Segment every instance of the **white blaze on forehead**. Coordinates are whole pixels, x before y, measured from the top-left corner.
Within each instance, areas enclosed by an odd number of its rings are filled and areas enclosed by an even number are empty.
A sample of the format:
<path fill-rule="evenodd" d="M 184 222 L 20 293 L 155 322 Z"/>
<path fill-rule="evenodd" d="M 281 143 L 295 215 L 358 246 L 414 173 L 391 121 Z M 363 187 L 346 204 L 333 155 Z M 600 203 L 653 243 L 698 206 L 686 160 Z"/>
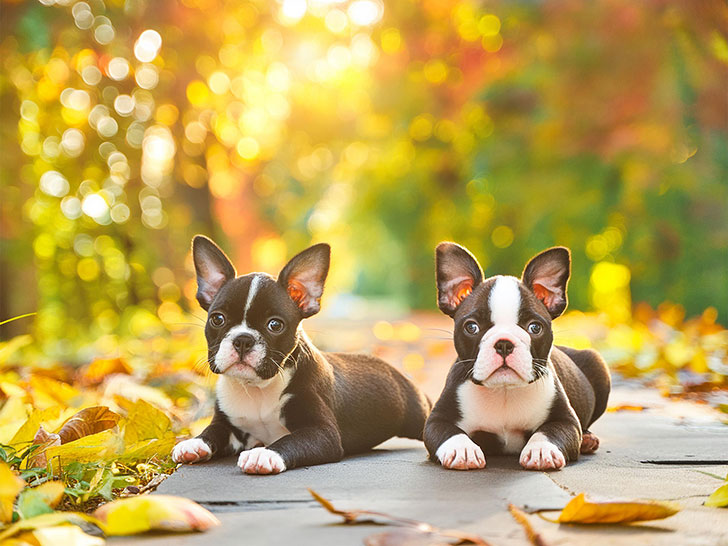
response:
<path fill-rule="evenodd" d="M 489 304 L 491 315 L 491 322 L 494 324 L 517 324 L 521 300 L 519 285 L 519 281 L 514 277 L 508 276 L 498 276 L 490 292 L 489 299 Z"/>
<path fill-rule="evenodd" d="M 255 275 L 252 279 L 250 285 L 243 317 L 243 324 L 245 324 L 246 316 L 256 295 L 261 283 L 262 277 L 261 275 Z"/>

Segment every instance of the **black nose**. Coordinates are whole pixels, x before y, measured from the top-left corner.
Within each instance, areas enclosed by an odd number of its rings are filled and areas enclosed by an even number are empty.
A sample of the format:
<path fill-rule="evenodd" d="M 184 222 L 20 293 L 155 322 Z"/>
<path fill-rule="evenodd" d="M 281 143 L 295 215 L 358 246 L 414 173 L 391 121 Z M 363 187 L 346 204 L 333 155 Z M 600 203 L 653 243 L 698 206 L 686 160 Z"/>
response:
<path fill-rule="evenodd" d="M 504 358 L 508 355 L 512 353 L 514 349 L 514 344 L 510 341 L 506 339 L 500 339 L 495 343 L 494 347 L 496 352 Z"/>
<path fill-rule="evenodd" d="M 238 354 L 242 356 L 248 352 L 255 344 L 256 340 L 252 335 L 248 334 L 241 334 L 232 340 L 233 346 L 238 353 Z"/>

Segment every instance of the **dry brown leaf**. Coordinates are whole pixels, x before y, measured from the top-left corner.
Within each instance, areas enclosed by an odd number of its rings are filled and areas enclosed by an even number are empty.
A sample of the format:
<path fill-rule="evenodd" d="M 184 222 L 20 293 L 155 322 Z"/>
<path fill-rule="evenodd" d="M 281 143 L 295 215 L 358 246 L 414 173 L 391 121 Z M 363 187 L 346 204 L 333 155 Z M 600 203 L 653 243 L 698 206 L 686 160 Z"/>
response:
<path fill-rule="evenodd" d="M 346 524 L 371 523 L 371 519 L 362 520 L 359 516 L 371 516 L 383 519 L 387 523 L 402 526 L 437 539 L 442 543 L 443 539 L 454 540 L 458 541 L 450 544 L 474 544 L 478 546 L 492 546 L 479 536 L 457 530 L 443 530 L 424 522 L 399 517 L 380 512 L 365 510 L 356 510 L 344 511 L 336 509 L 331 502 L 311 489 L 308 489 L 309 493 L 328 511 L 343 518 Z M 376 540 L 392 539 L 394 535 L 384 535 Z M 391 542 L 381 542 L 377 544 L 390 544 Z"/>
<path fill-rule="evenodd" d="M 604 502 L 590 502 L 586 500 L 584 494 L 582 493 L 572 499 L 561 512 L 557 521 L 561 523 L 627 523 L 663 519 L 680 511 L 681 507 L 675 503 L 663 501 L 642 501 L 620 502 L 616 501 Z"/>
<path fill-rule="evenodd" d="M 34 453 L 28 460 L 28 468 L 42 467 L 47 465 L 47 460 L 45 450 L 50 447 L 56 446 L 61 444 L 61 440 L 58 434 L 48 432 L 41 426 L 40 426 L 33 440 L 33 445 L 37 445 L 39 446 Z"/>
<path fill-rule="evenodd" d="M 77 413 L 66 422 L 58 433 L 62 445 L 83 437 L 101 432 L 114 427 L 120 419 L 119 415 L 111 411 L 108 407 L 102 406 L 94 406 L 82 410 Z"/>
<path fill-rule="evenodd" d="M 515 520 L 523 527 L 529 541 L 533 546 L 546 546 L 546 543 L 542 537 L 533 527 L 530 522 L 526 513 L 518 508 L 514 504 L 509 504 L 509 511 Z"/>

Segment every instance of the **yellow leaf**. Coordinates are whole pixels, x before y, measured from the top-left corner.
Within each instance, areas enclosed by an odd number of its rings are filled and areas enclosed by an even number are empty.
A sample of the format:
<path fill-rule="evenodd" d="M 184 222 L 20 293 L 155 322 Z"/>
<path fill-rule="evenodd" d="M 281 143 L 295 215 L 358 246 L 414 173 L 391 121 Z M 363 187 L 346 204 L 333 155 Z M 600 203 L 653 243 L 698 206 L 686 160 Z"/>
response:
<path fill-rule="evenodd" d="M 12 518 L 14 500 L 26 484 L 20 477 L 16 475 L 6 463 L 0 461 L 0 523 L 8 523 Z"/>
<path fill-rule="evenodd" d="M 123 455 L 121 455 L 120 460 L 125 461 L 145 461 L 154 457 L 163 458 L 171 454 L 171 452 L 176 442 L 176 438 L 173 436 L 160 439 L 143 440 L 126 446 Z"/>
<path fill-rule="evenodd" d="M 174 437 L 174 433 L 171 430 L 171 423 L 169 418 L 161 411 L 144 400 L 141 399 L 136 401 L 129 411 L 124 428 L 124 438 L 127 445 L 135 444 L 143 440 L 158 439 Z"/>
<path fill-rule="evenodd" d="M 41 515 L 32 518 L 21 520 L 6 528 L 0 531 L 0 543 L 7 539 L 16 535 L 24 531 L 29 531 L 66 524 L 71 524 L 84 527 L 89 523 L 101 527 L 101 522 L 91 516 L 82 513 L 74 512 L 55 512 Z"/>
<path fill-rule="evenodd" d="M 660 501 L 609 502 L 594 503 L 586 501 L 583 493 L 575 497 L 567 504 L 559 515 L 558 522 L 563 523 L 625 523 L 661 519 L 668 517 L 678 512 L 682 508 L 675 503 Z"/>
<path fill-rule="evenodd" d="M 114 428 L 95 434 L 89 435 L 63 445 L 48 448 L 45 453 L 48 461 L 55 465 L 57 460 L 56 457 L 60 457 L 61 464 L 65 464 L 69 462 L 96 462 L 108 460 L 117 456 L 123 452 L 123 441 L 118 430 Z"/>
<path fill-rule="evenodd" d="M 123 359 L 119 358 L 103 359 L 99 358 L 91 362 L 81 373 L 82 382 L 89 384 L 95 384 L 99 383 L 112 374 L 120 373 L 125 374 L 131 374 L 133 370 Z"/>
<path fill-rule="evenodd" d="M 724 507 L 728 506 L 728 482 L 714 491 L 710 496 L 704 503 L 705 506 L 716 507 Z"/>
<path fill-rule="evenodd" d="M 59 481 L 49 481 L 35 487 L 25 489 L 20 495 L 17 502 L 17 510 L 21 518 L 26 519 L 49 512 L 60 502 L 64 494 L 65 486 L 63 482 Z"/>
<path fill-rule="evenodd" d="M 24 396 L 10 396 L 0 411 L 0 440 L 0 444 L 8 445 L 13 437 L 28 418 L 29 410 L 28 412 L 29 405 L 27 404 Z"/>
<path fill-rule="evenodd" d="M 45 408 L 59 404 L 65 407 L 74 406 L 76 407 L 81 406 L 84 398 L 81 392 L 67 383 L 47 377 L 36 375 L 32 375 L 29 380 L 35 408 Z"/>
<path fill-rule="evenodd" d="M 56 406 L 41 410 L 34 410 L 25 422 L 8 443 L 13 446 L 31 443 L 42 423 L 46 421 L 50 421 L 58 418 L 61 413 L 61 407 Z"/>
<path fill-rule="evenodd" d="M 48 527 L 34 530 L 32 534 L 40 546 L 56 546 L 60 545 L 67 546 L 101 546 L 105 544 L 105 539 L 85 534 L 82 529 L 74 525 L 60 525 L 62 526 Z"/>
<path fill-rule="evenodd" d="M 116 500 L 101 506 L 94 512 L 94 516 L 104 523 L 104 532 L 110 536 L 138 534 L 149 530 L 177 531 L 181 532 L 197 530 L 203 531 L 220 524 L 219 520 L 210 512 L 198 504 L 186 498 L 162 495 L 145 495 Z"/>

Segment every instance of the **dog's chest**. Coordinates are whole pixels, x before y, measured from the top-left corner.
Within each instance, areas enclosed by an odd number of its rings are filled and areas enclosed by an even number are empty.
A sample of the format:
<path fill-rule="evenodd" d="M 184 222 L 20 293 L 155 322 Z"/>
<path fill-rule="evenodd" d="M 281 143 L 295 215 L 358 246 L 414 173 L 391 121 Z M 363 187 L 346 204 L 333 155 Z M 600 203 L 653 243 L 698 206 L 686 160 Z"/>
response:
<path fill-rule="evenodd" d="M 286 377 L 276 376 L 272 382 L 262 387 L 245 385 L 238 381 L 221 375 L 217 384 L 217 399 L 220 409 L 226 414 L 232 425 L 251 435 L 253 439 L 266 445 L 270 444 L 289 433 L 283 422 L 281 411 L 286 402 L 290 399 L 291 395 L 282 393 L 288 382 Z M 247 441 L 248 445 L 255 444 Z"/>
<path fill-rule="evenodd" d="M 540 380 L 526 386 L 517 388 L 487 388 L 468 381 L 459 386 L 457 390 L 457 397 L 461 418 L 457 425 L 469 435 L 477 431 L 483 431 L 495 434 L 503 441 L 505 453 L 515 453 L 520 451 L 528 439 L 526 435 L 536 429 L 545 422 L 549 414 L 555 395 L 555 387 L 553 377 L 549 374 Z"/>

